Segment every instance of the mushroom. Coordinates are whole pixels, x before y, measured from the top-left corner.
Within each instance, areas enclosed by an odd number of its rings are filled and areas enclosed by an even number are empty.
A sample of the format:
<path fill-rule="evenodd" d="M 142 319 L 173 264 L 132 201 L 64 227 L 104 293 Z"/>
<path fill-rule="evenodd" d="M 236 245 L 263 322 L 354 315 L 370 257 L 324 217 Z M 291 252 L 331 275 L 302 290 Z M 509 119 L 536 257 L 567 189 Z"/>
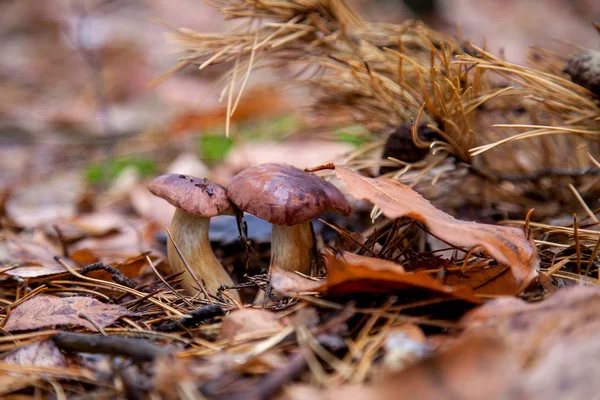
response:
<path fill-rule="evenodd" d="M 314 242 L 311 219 L 326 211 L 336 211 L 344 215 L 349 215 L 351 210 L 346 198 L 336 187 L 312 174 L 289 165 L 269 163 L 251 167 L 241 172 L 233 178 L 227 189 L 229 198 L 238 208 L 265 220 L 273 224 L 271 240 L 271 264 L 288 271 L 298 271 L 306 274 L 310 273 L 311 259 Z"/>
<path fill-rule="evenodd" d="M 206 179 L 202 179 L 176 174 L 165 174 L 155 178 L 149 183 L 148 188 L 153 194 L 166 200 L 176 207 L 170 226 L 170 231 L 175 243 L 197 278 L 203 281 L 208 293 L 215 294 L 221 285 L 233 285 L 233 281 L 216 257 L 212 250 L 208 234 L 209 230 L 210 218 L 222 214 L 228 214 L 233 215 L 233 207 L 227 196 L 225 188 Z M 172 241 L 168 241 L 168 257 L 170 265 L 175 272 L 182 272 L 187 270 Z M 188 294 L 196 293 L 197 284 L 193 276 L 184 273 L 182 285 Z M 237 292 L 232 294 L 238 299 Z"/>

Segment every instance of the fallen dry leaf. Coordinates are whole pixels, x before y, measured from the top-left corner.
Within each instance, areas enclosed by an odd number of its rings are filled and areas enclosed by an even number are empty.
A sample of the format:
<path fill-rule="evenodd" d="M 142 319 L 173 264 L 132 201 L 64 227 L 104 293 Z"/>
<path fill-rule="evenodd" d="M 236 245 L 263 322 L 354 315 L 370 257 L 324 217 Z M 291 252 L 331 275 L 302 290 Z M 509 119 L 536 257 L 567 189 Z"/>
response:
<path fill-rule="evenodd" d="M 7 239 L 9 262 L 17 267 L 5 272 L 6 274 L 19 277 L 26 278 L 43 276 L 67 272 L 64 267 L 57 263 L 54 259 L 55 256 L 61 256 L 60 251 L 46 241 L 41 238 L 27 238 L 10 235 Z M 62 260 L 72 266 L 74 264 L 69 260 Z"/>
<path fill-rule="evenodd" d="M 555 341 L 595 337 L 600 327 L 600 314 L 596 311 L 600 306 L 600 288 L 583 286 L 577 286 L 561 289 L 545 300 L 537 303 L 528 303 L 520 299 L 509 297 L 496 299 L 468 313 L 461 319 L 460 324 L 468 330 L 476 330 L 489 329 L 500 333 L 504 336 L 514 345 L 524 349 L 546 349 Z"/>
<path fill-rule="evenodd" d="M 305 292 L 313 292 L 318 291 L 322 286 L 323 282 L 308 279 L 297 274 L 296 273 L 284 270 L 276 265 L 270 265 L 270 282 L 273 290 L 277 293 L 283 295 L 296 295 Z"/>
<path fill-rule="evenodd" d="M 279 92 L 265 86 L 257 86 L 248 89 L 236 110 L 231 116 L 231 122 L 241 122 L 249 120 L 260 120 L 269 119 L 287 112 L 291 109 L 289 102 L 282 98 Z M 221 105 L 210 110 L 204 110 L 200 112 L 196 110 L 192 111 L 186 111 L 174 118 L 167 129 L 168 133 L 175 136 L 200 131 L 224 124 L 228 107 Z"/>
<path fill-rule="evenodd" d="M 510 394 L 512 398 L 538 400 L 593 399 L 598 398 L 600 387 L 597 376 L 600 371 L 598 360 L 600 359 L 600 341 L 596 336 L 577 341 L 564 341 L 556 344 L 549 349 L 543 349 L 532 370 L 525 373 L 521 383 Z"/>
<path fill-rule="evenodd" d="M 464 268 L 459 271 L 453 270 L 447 270 L 444 279 L 444 283 L 451 286 L 466 286 L 472 288 L 477 294 L 497 296 L 502 295 L 512 295 L 519 290 L 521 283 L 516 278 L 507 265 L 499 264 L 478 267 Z"/>
<path fill-rule="evenodd" d="M 274 313 L 263 309 L 247 308 L 241 308 L 233 311 L 223 318 L 219 338 L 230 340 L 240 336 L 248 336 L 253 334 L 270 333 L 274 333 L 280 330 L 283 326 L 280 321 Z"/>
<path fill-rule="evenodd" d="M 150 244 L 153 238 L 154 229 L 151 223 L 140 220 L 130 220 L 122 229 L 117 232 L 98 237 L 89 237 L 71 245 L 69 248 L 74 257 L 77 257 L 82 260 L 90 257 L 107 264 L 122 262 L 125 259 L 137 257 L 142 253 L 150 251 Z"/>
<path fill-rule="evenodd" d="M 65 357 L 51 339 L 38 342 L 34 343 L 18 349 L 11 352 L 2 357 L 1 360 L 6 363 L 11 364 L 26 366 L 64 367 L 66 367 L 68 363 Z"/>
<path fill-rule="evenodd" d="M 21 227 L 32 228 L 63 219 L 75 216 L 77 210 L 76 206 L 78 201 L 82 198 L 85 188 L 83 178 L 77 173 L 71 173 L 60 176 L 56 176 L 50 179 L 24 187 L 11 195 L 5 205 L 7 215 Z"/>
<path fill-rule="evenodd" d="M 459 399 L 463 400 L 496 399 L 504 399 L 510 385 L 519 376 L 518 359 L 511 354 L 504 342 L 496 336 L 483 336 L 481 337 L 465 337 L 452 347 L 405 369 L 398 373 L 386 375 L 381 381 L 368 385 L 347 385 L 336 388 L 321 389 L 299 385 L 288 387 L 283 395 L 277 399 L 299 400 L 309 398 L 317 400 L 336 400 L 341 398 L 348 400 L 374 399 L 381 400 L 408 399 L 433 400 Z"/>
<path fill-rule="evenodd" d="M 325 252 L 327 272 L 327 283 L 319 289 L 335 295 L 366 292 L 373 293 L 391 293 L 406 289 L 415 289 L 428 291 L 477 304 L 482 302 L 468 287 L 451 287 L 443 284 L 427 273 L 422 272 L 408 273 L 401 266 L 390 261 L 363 256 L 345 252 L 340 252 L 336 255 L 331 252 Z"/>
<path fill-rule="evenodd" d="M 424 333 L 417 325 L 407 323 L 405 324 L 391 328 L 386 332 L 386 336 L 383 348 L 385 352 L 382 362 L 382 372 L 381 376 L 384 377 L 389 374 L 397 373 L 421 360 L 432 355 L 433 351 L 433 347 L 428 343 Z"/>
<path fill-rule="evenodd" d="M 486 335 L 493 332 L 502 336 L 514 354 L 524 361 L 519 377 L 513 384 L 506 398 L 531 399 L 582 399 L 595 398 L 600 390 L 600 383 L 596 378 L 600 353 L 600 341 L 597 334 L 600 329 L 600 315 L 597 311 L 600 306 L 600 288 L 577 286 L 558 290 L 546 300 L 536 303 L 530 303 L 511 297 L 494 300 L 470 312 L 462 318 L 461 323 L 466 329 L 466 335 Z"/>
<path fill-rule="evenodd" d="M 115 322 L 118 318 L 133 314 L 120 305 L 106 304 L 90 297 L 77 296 L 65 298 L 41 295 L 29 299 L 12 310 L 4 329 L 10 331 L 32 330 L 44 327 L 51 327 L 61 325 L 74 325 L 83 326 L 93 331 L 98 331 L 90 322 L 80 316 L 80 314 L 90 319 L 101 328 L 108 326 Z"/>
<path fill-rule="evenodd" d="M 419 194 L 408 187 L 388 178 L 373 179 L 359 175 L 348 169 L 336 167 L 336 173 L 338 178 L 345 182 L 348 187 L 350 194 L 357 198 L 370 201 L 379 207 L 384 215 L 392 219 L 403 217 L 410 217 L 426 224 L 434 235 L 452 244 L 469 248 L 480 246 L 499 262 L 509 266 L 518 283 L 518 291 L 527 287 L 538 274 L 539 260 L 535 247 L 531 241 L 526 238 L 524 232 L 517 228 L 491 225 L 458 220 L 436 208 Z"/>
<path fill-rule="evenodd" d="M 402 266 L 390 261 L 355 254 L 347 252 L 337 252 L 337 254 L 327 251 L 325 255 L 327 274 L 326 281 L 317 281 L 303 277 L 292 272 L 284 271 L 276 266 L 271 266 L 271 284 L 274 291 L 279 294 L 288 295 L 295 295 L 308 292 L 315 292 L 328 293 L 334 295 L 343 295 L 355 293 L 392 293 L 408 289 L 415 289 L 431 292 L 477 304 L 482 302 L 469 287 L 453 287 L 443 284 L 428 273 L 423 272 L 407 273 Z"/>

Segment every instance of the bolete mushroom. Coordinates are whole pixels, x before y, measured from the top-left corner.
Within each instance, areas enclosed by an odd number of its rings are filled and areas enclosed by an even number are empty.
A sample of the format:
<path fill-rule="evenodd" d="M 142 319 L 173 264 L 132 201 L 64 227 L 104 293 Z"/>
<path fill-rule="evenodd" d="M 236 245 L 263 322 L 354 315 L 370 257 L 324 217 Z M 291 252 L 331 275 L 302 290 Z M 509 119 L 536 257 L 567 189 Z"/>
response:
<path fill-rule="evenodd" d="M 336 211 L 344 215 L 349 215 L 351 210 L 346 198 L 336 187 L 312 174 L 286 164 L 262 164 L 244 170 L 233 178 L 227 189 L 229 199 L 240 209 L 265 220 L 273 224 L 271 243 L 271 264 L 288 271 L 298 271 L 306 274 L 310 272 L 312 250 L 314 245 L 313 233 L 311 227 L 311 219 L 326 211 Z"/>
<path fill-rule="evenodd" d="M 178 174 L 166 174 L 155 178 L 149 183 L 148 188 L 153 194 L 166 200 L 177 208 L 170 224 L 170 231 L 174 241 L 196 277 L 204 282 L 208 294 L 215 294 L 221 285 L 233 285 L 233 281 L 214 254 L 209 239 L 209 230 L 210 218 L 222 214 L 233 214 L 233 207 L 227 196 L 226 190 L 221 186 L 207 180 Z M 178 254 L 171 240 L 168 240 L 168 261 L 175 272 L 187 271 L 184 262 Z M 188 294 L 195 294 L 197 285 L 195 280 L 190 274 L 184 273 L 182 285 Z M 237 293 L 231 292 L 237 298 Z"/>

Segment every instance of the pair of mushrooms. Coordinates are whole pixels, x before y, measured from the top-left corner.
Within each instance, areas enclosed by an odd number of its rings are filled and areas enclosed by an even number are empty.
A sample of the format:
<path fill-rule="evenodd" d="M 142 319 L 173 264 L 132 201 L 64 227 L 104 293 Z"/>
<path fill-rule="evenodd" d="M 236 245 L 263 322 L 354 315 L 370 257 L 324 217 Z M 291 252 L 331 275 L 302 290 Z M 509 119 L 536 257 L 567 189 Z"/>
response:
<path fill-rule="evenodd" d="M 272 223 L 271 264 L 288 271 L 309 272 L 314 240 L 310 223 L 311 219 L 326 211 L 336 211 L 344 215 L 350 215 L 350 206 L 342 193 L 334 186 L 312 174 L 285 164 L 262 164 L 245 170 L 235 176 L 227 189 L 209 180 L 174 174 L 162 175 L 152 180 L 148 187 L 153 194 L 166 200 L 177 208 L 169 228 L 173 239 L 168 242 L 168 259 L 175 273 L 187 270 L 173 243 L 175 243 L 197 278 L 203 281 L 208 293 L 214 295 L 221 285 L 233 285 L 232 280 L 212 251 L 208 234 L 210 218 L 219 215 L 235 215 L 235 207 Z M 196 280 L 189 274 L 184 274 L 182 285 L 187 292 L 192 294 L 197 292 Z"/>

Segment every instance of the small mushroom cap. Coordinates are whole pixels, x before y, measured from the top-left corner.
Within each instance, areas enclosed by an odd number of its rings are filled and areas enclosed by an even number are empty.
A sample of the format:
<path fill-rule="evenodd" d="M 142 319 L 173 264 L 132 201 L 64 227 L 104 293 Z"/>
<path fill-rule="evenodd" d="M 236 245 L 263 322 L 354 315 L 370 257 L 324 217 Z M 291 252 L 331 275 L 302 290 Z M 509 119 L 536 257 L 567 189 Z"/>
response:
<path fill-rule="evenodd" d="M 149 183 L 148 188 L 153 194 L 166 200 L 176 207 L 193 215 L 207 217 L 211 217 L 230 212 L 232 206 L 227 196 L 226 190 L 221 186 L 206 179 L 177 174 L 165 174 L 155 178 Z"/>
<path fill-rule="evenodd" d="M 344 215 L 350 215 L 351 209 L 345 197 L 336 187 L 314 175 L 289 165 L 281 164 L 262 164 L 245 170 L 234 177 L 227 190 L 230 200 L 242 210 L 248 212 L 273 224 L 292 226 L 309 220 L 326 211 L 334 210 Z"/>

